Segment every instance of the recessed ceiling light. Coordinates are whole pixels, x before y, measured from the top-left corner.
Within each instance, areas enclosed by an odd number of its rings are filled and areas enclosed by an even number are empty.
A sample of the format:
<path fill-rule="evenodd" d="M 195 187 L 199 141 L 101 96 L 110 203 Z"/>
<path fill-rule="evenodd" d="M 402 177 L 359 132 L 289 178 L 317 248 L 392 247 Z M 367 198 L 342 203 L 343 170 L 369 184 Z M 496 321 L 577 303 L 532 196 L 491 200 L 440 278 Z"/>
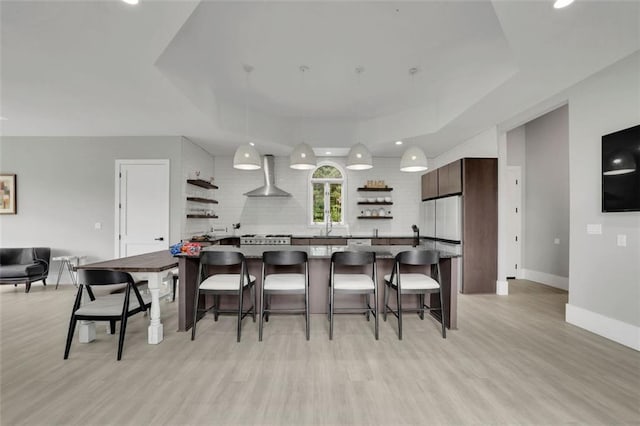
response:
<path fill-rule="evenodd" d="M 332 152 L 330 151 L 326 151 L 325 154 L 327 155 L 331 155 Z"/>
<path fill-rule="evenodd" d="M 255 143 L 253 142 L 249 142 L 250 147 L 251 146 L 255 146 Z"/>
<path fill-rule="evenodd" d="M 7 120 L 7 118 L 3 116 L 0 116 L 0 120 Z"/>
<path fill-rule="evenodd" d="M 395 141 L 395 145 L 402 145 L 403 143 L 403 141 L 399 140 L 397 141 Z"/>
<path fill-rule="evenodd" d="M 137 5 L 139 2 L 139 0 L 121 0 L 125 3 L 132 5 Z"/>
<path fill-rule="evenodd" d="M 555 0 L 554 5 L 553 7 L 557 9 L 563 8 L 569 5 L 575 1 L 573 0 Z"/>

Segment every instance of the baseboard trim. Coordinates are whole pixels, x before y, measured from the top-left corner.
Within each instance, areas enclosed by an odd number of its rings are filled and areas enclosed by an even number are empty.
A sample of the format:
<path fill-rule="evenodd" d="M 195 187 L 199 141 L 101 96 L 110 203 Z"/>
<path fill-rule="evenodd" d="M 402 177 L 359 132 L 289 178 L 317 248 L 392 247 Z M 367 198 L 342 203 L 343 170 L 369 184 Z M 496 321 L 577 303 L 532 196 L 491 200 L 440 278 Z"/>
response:
<path fill-rule="evenodd" d="M 630 324 L 566 303 L 565 320 L 569 323 L 638 351 L 640 351 L 640 327 Z"/>
<path fill-rule="evenodd" d="M 509 285 L 508 281 L 503 281 L 497 280 L 496 283 L 496 294 L 499 295 L 508 295 L 509 293 Z"/>
<path fill-rule="evenodd" d="M 522 269 L 521 271 L 522 279 L 525 279 L 537 282 L 553 287 L 569 291 L 569 278 L 546 273 L 528 269 Z"/>

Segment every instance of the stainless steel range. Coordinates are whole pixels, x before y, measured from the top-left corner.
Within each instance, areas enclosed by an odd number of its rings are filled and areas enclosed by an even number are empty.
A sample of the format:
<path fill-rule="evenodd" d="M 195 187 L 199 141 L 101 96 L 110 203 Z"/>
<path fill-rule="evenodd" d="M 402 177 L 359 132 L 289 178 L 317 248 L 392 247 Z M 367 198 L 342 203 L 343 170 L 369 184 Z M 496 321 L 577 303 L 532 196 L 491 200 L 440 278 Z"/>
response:
<path fill-rule="evenodd" d="M 291 245 L 291 235 L 279 234 L 255 235 L 257 234 L 245 234 L 240 237 L 240 245 Z"/>

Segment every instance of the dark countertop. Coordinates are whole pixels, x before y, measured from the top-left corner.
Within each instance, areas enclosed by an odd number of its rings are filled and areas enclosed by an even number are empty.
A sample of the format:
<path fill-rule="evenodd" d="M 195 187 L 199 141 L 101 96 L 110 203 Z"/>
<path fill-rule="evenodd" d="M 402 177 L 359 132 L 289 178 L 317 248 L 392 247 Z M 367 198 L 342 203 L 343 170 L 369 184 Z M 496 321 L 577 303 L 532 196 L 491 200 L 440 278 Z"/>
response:
<path fill-rule="evenodd" d="M 310 259 L 329 259 L 334 252 L 341 251 L 375 251 L 378 258 L 393 258 L 398 252 L 409 250 L 415 250 L 416 248 L 409 246 L 396 245 L 360 246 L 339 245 L 299 246 L 277 245 L 265 245 L 223 246 L 215 245 L 217 246 L 204 247 L 202 251 L 241 251 L 248 259 L 261 259 L 264 251 L 282 251 L 287 250 L 304 251 L 308 254 Z M 461 257 L 458 255 L 446 252 L 440 250 L 440 258 L 450 258 Z M 180 257 L 186 255 L 176 255 Z"/>
<path fill-rule="evenodd" d="M 397 235 L 378 235 L 377 237 L 373 236 L 359 235 L 352 235 L 336 234 L 334 235 L 330 234 L 329 236 L 321 235 L 292 235 L 291 239 L 292 238 L 303 239 L 334 239 L 338 238 L 351 239 L 364 239 L 383 238 L 387 239 L 392 238 L 413 238 L 413 235 L 405 235 L 401 236 Z"/>

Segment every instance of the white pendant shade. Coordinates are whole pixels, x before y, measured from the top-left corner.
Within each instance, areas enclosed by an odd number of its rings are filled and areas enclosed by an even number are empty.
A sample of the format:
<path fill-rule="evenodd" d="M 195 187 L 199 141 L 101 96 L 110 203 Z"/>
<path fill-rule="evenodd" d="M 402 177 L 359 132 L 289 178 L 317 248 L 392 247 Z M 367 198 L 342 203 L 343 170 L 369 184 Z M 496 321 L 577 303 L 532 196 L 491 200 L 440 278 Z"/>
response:
<path fill-rule="evenodd" d="M 309 145 L 305 143 L 301 143 L 295 147 L 293 151 L 290 156 L 290 168 L 300 170 L 308 170 L 316 168 L 316 159 L 315 154 L 313 150 Z"/>
<path fill-rule="evenodd" d="M 406 150 L 401 159 L 400 170 L 404 172 L 413 172 L 424 171 L 428 169 L 427 161 L 427 157 L 421 149 L 417 147 L 411 147 Z"/>
<path fill-rule="evenodd" d="M 245 145 L 238 147 L 235 153 L 233 163 L 233 167 L 237 169 L 244 170 L 256 170 L 261 168 L 261 159 L 260 155 L 257 150 L 253 147 L 249 145 Z"/>
<path fill-rule="evenodd" d="M 574 0 L 556 0 L 554 3 L 553 7 L 557 9 L 563 8 L 573 3 Z"/>
<path fill-rule="evenodd" d="M 365 170 L 373 168 L 372 161 L 372 156 L 368 149 L 363 144 L 359 143 L 351 148 L 348 155 L 347 164 L 346 168 L 352 170 Z"/>
<path fill-rule="evenodd" d="M 609 176 L 625 174 L 631 173 L 636 170 L 636 163 L 633 157 L 630 153 L 626 152 L 615 152 L 608 158 L 605 161 L 603 172 L 603 175 Z"/>

